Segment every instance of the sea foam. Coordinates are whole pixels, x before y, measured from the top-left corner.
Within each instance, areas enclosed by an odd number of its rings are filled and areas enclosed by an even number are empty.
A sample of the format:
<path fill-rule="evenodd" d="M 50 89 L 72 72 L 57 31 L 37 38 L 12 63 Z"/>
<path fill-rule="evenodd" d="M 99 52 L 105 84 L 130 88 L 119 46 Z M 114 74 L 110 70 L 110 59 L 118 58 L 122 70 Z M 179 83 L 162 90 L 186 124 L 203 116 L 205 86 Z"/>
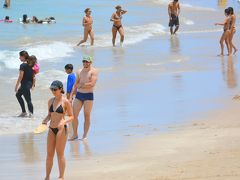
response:
<path fill-rule="evenodd" d="M 51 42 L 53 43 L 45 44 L 29 45 L 26 47 L 13 51 L 8 50 L 4 50 L 0 51 L 0 65 L 5 67 L 9 69 L 14 69 L 18 68 L 21 63 L 19 59 L 19 53 L 22 49 L 28 51 L 29 55 L 35 55 L 37 58 L 39 62 L 44 61 L 55 61 L 62 58 L 70 56 L 74 52 L 73 45 L 62 42 Z"/>
<path fill-rule="evenodd" d="M 154 36 L 166 34 L 165 29 L 166 28 L 162 25 L 157 23 L 150 23 L 148 24 L 136 26 L 128 26 L 124 27 L 125 33 L 125 37 L 124 46 L 135 44 L 142 41 L 150 38 Z M 95 45 L 98 47 L 108 47 L 112 46 L 112 37 L 111 33 L 107 33 L 109 34 L 103 34 L 97 37 L 96 38 Z M 116 45 L 119 41 L 119 35 L 118 38 L 116 40 Z"/>

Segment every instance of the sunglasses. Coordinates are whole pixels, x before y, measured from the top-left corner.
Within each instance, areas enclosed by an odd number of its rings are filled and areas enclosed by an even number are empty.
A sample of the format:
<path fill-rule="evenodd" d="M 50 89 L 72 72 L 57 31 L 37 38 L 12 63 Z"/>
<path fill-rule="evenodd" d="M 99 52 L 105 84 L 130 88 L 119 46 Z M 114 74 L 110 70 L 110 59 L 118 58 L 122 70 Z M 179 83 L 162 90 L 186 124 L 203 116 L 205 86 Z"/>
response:
<path fill-rule="evenodd" d="M 86 63 L 90 63 L 88 61 L 84 60 L 81 62 Z"/>
<path fill-rule="evenodd" d="M 59 89 L 54 88 L 50 88 L 51 91 L 57 91 Z"/>

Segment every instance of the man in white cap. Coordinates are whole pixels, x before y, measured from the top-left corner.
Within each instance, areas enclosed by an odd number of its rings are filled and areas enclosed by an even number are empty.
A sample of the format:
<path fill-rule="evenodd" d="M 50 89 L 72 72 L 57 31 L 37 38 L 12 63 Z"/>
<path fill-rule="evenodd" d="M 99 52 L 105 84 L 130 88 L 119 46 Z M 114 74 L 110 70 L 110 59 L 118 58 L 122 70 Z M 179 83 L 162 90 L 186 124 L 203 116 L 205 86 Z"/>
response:
<path fill-rule="evenodd" d="M 74 140 L 78 139 L 78 131 L 77 133 L 78 127 L 78 116 L 80 112 L 82 107 L 84 107 L 84 132 L 82 137 L 82 141 L 87 139 L 87 134 L 90 127 L 90 114 L 92 109 L 94 97 L 93 94 L 93 90 L 95 85 L 98 78 L 98 74 L 96 69 L 92 67 L 92 63 L 93 61 L 91 56 L 84 56 L 82 61 L 83 63 L 83 68 L 79 69 L 77 72 L 77 77 L 73 88 L 71 94 L 71 98 L 76 92 L 76 95 L 73 104 L 73 108 L 74 120 L 72 121 L 73 131 L 73 136 L 68 140 Z"/>

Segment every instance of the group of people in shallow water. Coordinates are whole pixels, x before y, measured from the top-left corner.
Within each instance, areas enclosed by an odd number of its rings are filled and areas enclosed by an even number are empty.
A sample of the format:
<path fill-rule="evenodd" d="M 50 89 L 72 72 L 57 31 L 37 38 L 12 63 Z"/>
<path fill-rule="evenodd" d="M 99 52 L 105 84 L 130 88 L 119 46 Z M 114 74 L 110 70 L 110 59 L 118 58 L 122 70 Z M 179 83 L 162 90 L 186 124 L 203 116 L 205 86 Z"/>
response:
<path fill-rule="evenodd" d="M 117 34 L 118 32 L 120 35 L 120 43 L 121 47 L 124 41 L 124 31 L 122 23 L 122 15 L 126 13 L 127 13 L 127 11 L 122 9 L 123 8 L 119 5 L 115 7 L 116 11 L 116 12 L 113 13 L 110 19 L 113 23 L 112 30 L 112 43 L 114 47 Z M 94 45 L 94 38 L 93 23 L 93 19 L 91 15 L 91 10 L 90 8 L 86 8 L 84 12 L 85 12 L 85 16 L 83 17 L 82 24 L 84 28 L 84 35 L 83 39 L 76 45 L 78 46 L 83 43 L 87 41 L 89 35 L 91 40 L 91 45 Z"/>
<path fill-rule="evenodd" d="M 67 90 L 66 97 L 63 96 L 64 92 L 63 82 L 57 80 L 53 81 L 50 86 L 53 97 L 48 100 L 48 114 L 41 123 L 47 125 L 49 122 L 49 129 L 47 139 L 47 141 L 46 175 L 45 180 L 49 180 L 51 171 L 53 164 L 53 160 L 55 152 L 57 153 L 59 170 L 59 180 L 64 180 L 65 162 L 64 152 L 67 139 L 67 135 L 68 129 L 67 124 L 72 122 L 73 132 L 73 136 L 69 140 L 71 141 L 78 140 L 78 117 L 82 107 L 84 110 L 84 131 L 81 140 L 86 141 L 90 125 L 90 116 L 94 99 L 93 90 L 98 78 L 98 74 L 96 69 L 92 65 L 93 60 L 91 56 L 84 56 L 82 62 L 84 67 L 77 70 L 76 76 L 73 72 L 73 64 L 66 64 L 65 71 L 68 75 L 67 82 Z M 31 98 L 31 89 L 35 88 L 36 80 L 36 75 L 40 69 L 37 59 L 34 55 L 29 56 L 27 51 L 21 51 L 19 54 L 20 61 L 22 62 L 19 69 L 19 75 L 15 87 L 16 96 L 22 110 L 22 113 L 17 117 L 33 117 L 34 110 Z M 27 114 L 22 96 L 24 96 L 24 98 L 27 103 L 29 114 Z"/>
<path fill-rule="evenodd" d="M 42 20 L 40 20 L 35 16 L 32 17 L 32 19 L 28 18 L 27 14 L 24 14 L 22 19 L 20 19 L 20 22 L 24 24 L 33 23 L 38 24 L 42 24 L 46 23 L 50 24 L 51 23 L 55 23 L 56 21 L 54 17 L 48 17 Z"/>
<path fill-rule="evenodd" d="M 220 39 L 220 41 L 221 51 L 219 55 L 222 56 L 224 55 L 224 41 L 225 43 L 227 48 L 228 54 L 226 55 L 233 55 L 237 52 L 237 48 L 236 47 L 233 43 L 233 39 L 234 35 L 236 32 L 236 15 L 234 13 L 234 9 L 231 7 L 229 7 L 224 10 L 224 12 L 226 17 L 223 23 L 215 23 L 215 25 L 219 25 L 223 26 L 223 33 Z"/>
<path fill-rule="evenodd" d="M 127 13 L 127 11 L 122 9 L 123 8 L 119 5 L 115 7 L 116 10 L 112 15 L 110 19 L 113 23 L 112 30 L 112 45 L 114 46 L 117 44 L 115 43 L 117 34 L 118 32 L 120 36 L 120 46 L 122 46 L 124 41 L 124 29 L 122 23 L 122 18 L 125 13 Z M 170 32 L 173 36 L 178 31 L 179 27 L 179 23 L 180 5 L 178 1 L 179 0 L 173 0 L 168 6 L 169 22 Z M 92 12 L 90 8 L 86 8 L 84 12 L 85 12 L 85 16 L 83 17 L 82 24 L 84 28 L 84 34 L 83 39 L 76 45 L 78 46 L 87 41 L 89 35 L 91 40 L 91 45 L 94 45 L 94 38 L 93 23 L 93 19 L 91 15 L 91 11 Z M 174 25 L 175 26 L 175 30 L 173 30 Z"/>
<path fill-rule="evenodd" d="M 22 18 L 19 19 L 19 22 L 25 24 L 33 23 L 34 24 L 47 24 L 56 23 L 56 21 L 54 17 L 48 17 L 42 20 L 40 20 L 35 16 L 32 17 L 32 19 L 28 18 L 27 14 L 24 14 Z M 5 16 L 5 18 L 1 20 L 0 21 L 0 22 L 11 23 L 13 22 L 12 18 L 11 20 L 9 16 Z"/>

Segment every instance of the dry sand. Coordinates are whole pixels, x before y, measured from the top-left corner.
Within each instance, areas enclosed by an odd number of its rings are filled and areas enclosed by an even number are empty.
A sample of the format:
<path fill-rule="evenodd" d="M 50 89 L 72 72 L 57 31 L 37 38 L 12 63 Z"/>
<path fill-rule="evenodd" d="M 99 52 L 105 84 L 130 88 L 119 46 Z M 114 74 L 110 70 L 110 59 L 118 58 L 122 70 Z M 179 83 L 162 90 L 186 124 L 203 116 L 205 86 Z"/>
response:
<path fill-rule="evenodd" d="M 73 180 L 123 180 L 127 179 L 142 180 L 240 180 L 240 115 L 239 110 L 240 102 L 231 102 L 231 108 L 217 112 L 211 113 L 208 118 L 201 120 L 197 120 L 189 124 L 175 128 L 168 133 L 152 137 L 147 137 L 143 139 L 135 139 L 127 150 L 111 155 L 89 158 L 67 162 L 66 179 Z"/>

